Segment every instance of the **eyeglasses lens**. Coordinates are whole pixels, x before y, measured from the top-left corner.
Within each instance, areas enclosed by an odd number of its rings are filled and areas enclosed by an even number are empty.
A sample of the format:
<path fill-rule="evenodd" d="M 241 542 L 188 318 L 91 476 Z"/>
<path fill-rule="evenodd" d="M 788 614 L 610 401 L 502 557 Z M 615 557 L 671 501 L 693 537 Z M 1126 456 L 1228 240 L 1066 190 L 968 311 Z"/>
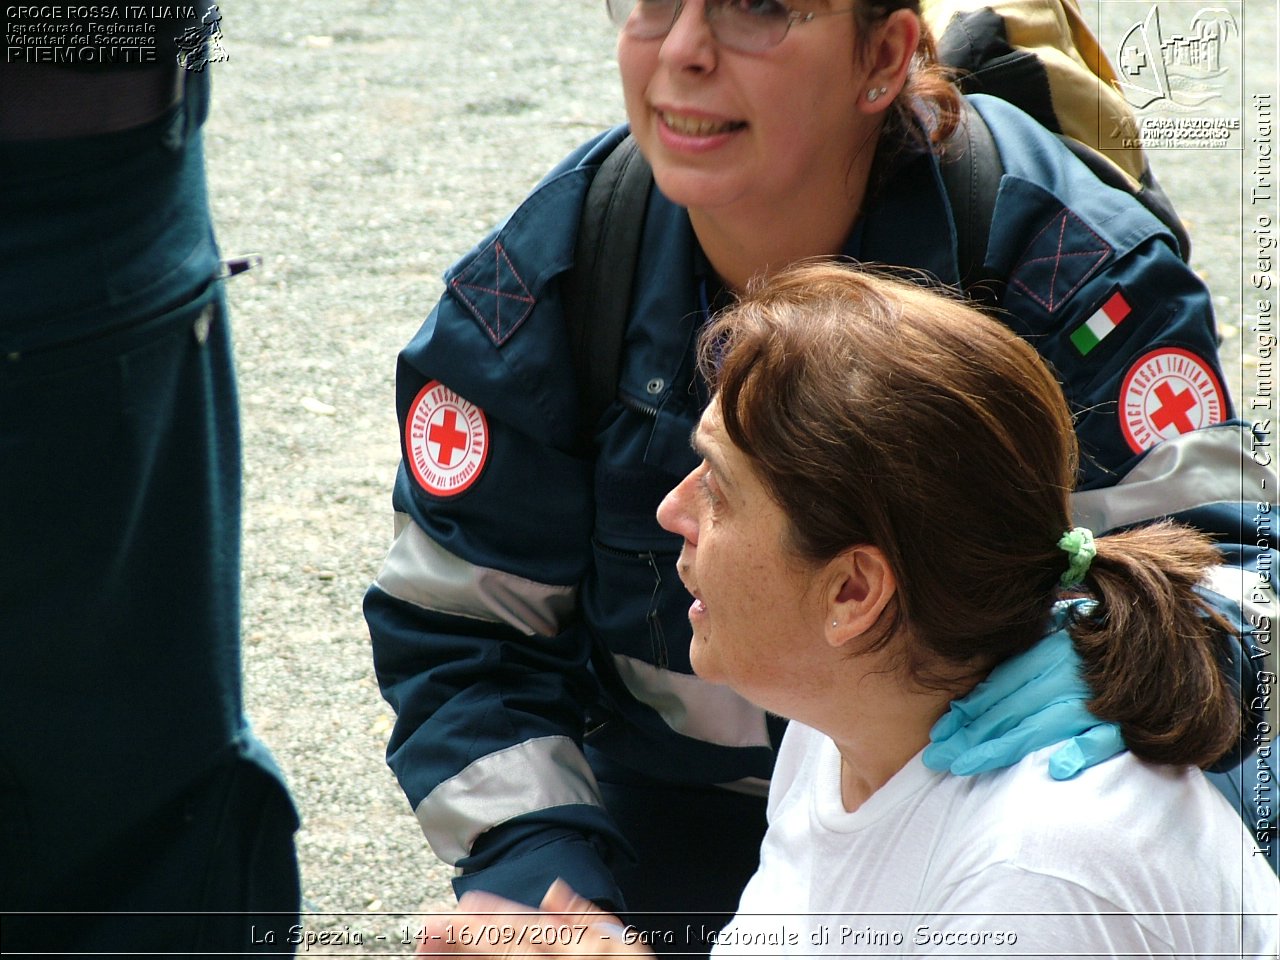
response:
<path fill-rule="evenodd" d="M 706 17 L 716 40 L 726 47 L 748 53 L 761 52 L 779 44 L 788 31 L 791 19 L 788 9 L 776 0 L 705 0 Z M 617 27 L 636 39 L 654 39 L 667 35 L 683 5 L 682 0 L 606 0 L 610 17 Z"/>

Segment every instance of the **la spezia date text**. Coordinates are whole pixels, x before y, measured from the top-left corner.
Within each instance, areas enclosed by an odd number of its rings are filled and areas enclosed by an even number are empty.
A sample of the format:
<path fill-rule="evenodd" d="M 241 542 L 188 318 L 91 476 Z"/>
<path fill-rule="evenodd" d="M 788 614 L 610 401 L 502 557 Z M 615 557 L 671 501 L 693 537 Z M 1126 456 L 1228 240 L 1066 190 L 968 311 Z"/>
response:
<path fill-rule="evenodd" d="M 676 930 L 646 931 L 627 926 L 619 938 L 623 944 L 657 948 L 681 944 L 695 944 L 756 947 L 901 946 L 909 942 L 916 946 L 1014 946 L 1019 940 L 1014 930 L 958 929 L 939 929 L 923 924 L 905 930 L 843 924 L 822 924 L 805 931 L 781 922 L 775 929 L 749 929 L 733 926 L 723 930 L 703 925 L 686 925 L 683 938 Z M 448 946 L 569 946 L 581 944 L 592 926 L 584 924 L 536 924 L 525 926 L 498 924 L 448 924 L 440 934 L 403 926 L 395 934 L 372 934 L 347 926 L 326 930 L 312 930 L 299 923 L 284 931 L 251 929 L 250 942 L 254 945 L 283 944 L 304 951 L 323 946 L 359 946 L 394 943 L 413 947 Z"/>
<path fill-rule="evenodd" d="M 302 924 L 292 925 L 286 931 L 262 930 L 255 926 L 250 928 L 250 943 L 254 945 L 282 944 L 300 948 L 300 952 L 323 946 L 361 946 L 375 944 L 398 944 L 417 947 L 426 946 L 457 947 L 573 946 L 582 942 L 589 928 L 587 924 L 537 924 L 521 925 L 497 923 L 475 924 L 447 924 L 442 932 L 429 934 L 415 927 L 402 926 L 393 934 L 372 934 L 346 925 L 325 930 L 313 930 Z"/>

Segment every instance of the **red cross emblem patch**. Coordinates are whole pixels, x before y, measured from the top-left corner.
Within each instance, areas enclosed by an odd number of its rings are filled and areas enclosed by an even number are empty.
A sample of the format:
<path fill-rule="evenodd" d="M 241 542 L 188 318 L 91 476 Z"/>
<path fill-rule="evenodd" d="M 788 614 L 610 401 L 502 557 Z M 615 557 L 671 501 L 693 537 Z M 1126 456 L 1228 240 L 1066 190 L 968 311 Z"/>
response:
<path fill-rule="evenodd" d="M 441 497 L 457 496 L 466 490 L 481 476 L 489 451 L 489 434 L 487 420 L 481 410 L 438 381 L 431 381 L 423 387 L 410 407 L 405 426 L 406 459 L 410 471 L 420 486 L 429 493 Z"/>
<path fill-rule="evenodd" d="M 1133 365 L 1125 377 L 1120 390 L 1120 425 L 1127 443 L 1136 454 L 1148 449 L 1160 442 L 1199 428 L 1223 422 L 1226 408 L 1224 391 L 1210 365 L 1186 349 L 1165 347 L 1148 352 Z"/>

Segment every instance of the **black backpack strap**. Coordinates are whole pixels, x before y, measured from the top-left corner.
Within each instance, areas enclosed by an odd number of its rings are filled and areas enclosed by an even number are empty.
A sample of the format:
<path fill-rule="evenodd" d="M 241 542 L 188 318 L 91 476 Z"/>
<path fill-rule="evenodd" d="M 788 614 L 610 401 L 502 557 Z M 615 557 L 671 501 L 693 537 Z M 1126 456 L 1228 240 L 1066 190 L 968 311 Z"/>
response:
<path fill-rule="evenodd" d="M 580 446 L 588 450 L 598 421 L 616 395 L 620 374 L 622 342 L 630 307 L 632 288 L 650 190 L 653 182 L 651 170 L 639 151 L 633 137 L 627 135 L 604 160 L 589 187 L 580 218 L 572 269 L 562 279 L 562 297 L 572 358 L 580 399 Z"/>
<path fill-rule="evenodd" d="M 946 146 L 941 165 L 941 175 L 951 206 L 957 234 L 957 260 L 962 291 L 978 306 L 992 308 L 999 306 L 1004 292 L 1004 280 L 985 270 L 984 265 L 999 184 L 1003 174 L 1002 162 L 988 126 L 979 113 L 967 100 L 963 100 L 964 110 L 961 121 Z"/>
<path fill-rule="evenodd" d="M 962 288 L 968 298 L 981 307 L 992 308 L 1001 306 L 1006 281 L 983 268 L 1003 165 L 988 126 L 976 109 L 965 99 L 962 122 L 947 144 L 941 168 L 942 179 L 951 204 L 957 232 L 957 256 Z M 1057 138 L 1103 183 L 1136 198 L 1164 224 L 1174 236 L 1180 254 L 1185 261 L 1190 251 L 1190 239 L 1185 227 L 1163 190 L 1148 170 L 1137 189 L 1117 167 L 1092 148 L 1059 133 Z"/>

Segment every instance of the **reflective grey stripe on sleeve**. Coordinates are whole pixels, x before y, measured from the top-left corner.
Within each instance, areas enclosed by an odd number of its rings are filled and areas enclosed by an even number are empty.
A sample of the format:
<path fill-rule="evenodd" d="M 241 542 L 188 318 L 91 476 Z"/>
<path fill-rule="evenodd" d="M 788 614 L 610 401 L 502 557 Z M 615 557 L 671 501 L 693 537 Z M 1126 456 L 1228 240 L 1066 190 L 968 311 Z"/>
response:
<path fill-rule="evenodd" d="M 1072 506 L 1076 524 L 1088 527 L 1097 533 L 1214 503 L 1228 501 L 1271 500 L 1264 485 L 1268 472 L 1247 456 L 1251 435 L 1246 427 L 1231 425 L 1196 430 L 1157 444 L 1129 473 L 1114 486 L 1072 494 Z"/>
<path fill-rule="evenodd" d="M 725 686 L 707 682 L 695 676 L 669 671 L 637 659 L 615 654 L 613 659 L 616 669 L 629 691 L 636 699 L 654 709 L 675 732 L 715 745 L 735 747 L 769 747 L 770 743 L 764 712 Z"/>
<path fill-rule="evenodd" d="M 547 585 L 495 570 L 474 565 L 454 555 L 435 542 L 404 513 L 397 513 L 395 539 L 375 582 L 376 586 L 391 597 L 433 611 L 512 626 L 528 635 L 555 636 L 574 608 L 577 591 L 575 586 Z"/>
<path fill-rule="evenodd" d="M 415 814 L 436 856 L 452 865 L 468 854 L 474 841 L 487 830 L 520 815 L 559 806 L 581 804 L 603 806 L 594 776 L 578 746 L 568 737 L 554 736 L 533 739 L 482 757 L 436 787 L 416 808 Z"/>

